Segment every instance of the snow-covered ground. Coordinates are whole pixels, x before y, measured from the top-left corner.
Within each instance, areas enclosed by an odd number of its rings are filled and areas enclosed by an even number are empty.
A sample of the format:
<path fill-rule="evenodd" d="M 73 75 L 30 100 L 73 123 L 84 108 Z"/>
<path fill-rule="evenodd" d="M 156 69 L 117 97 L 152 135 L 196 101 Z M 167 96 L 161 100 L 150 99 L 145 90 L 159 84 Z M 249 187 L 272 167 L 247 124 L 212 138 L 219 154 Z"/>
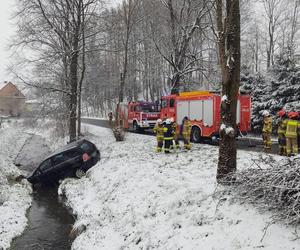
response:
<path fill-rule="evenodd" d="M 77 216 L 76 226 L 87 229 L 76 238 L 72 246 L 73 250 L 105 249 L 109 250 L 118 249 L 218 249 L 288 249 L 299 249 L 300 241 L 295 233 L 294 228 L 288 227 L 280 223 L 272 223 L 271 214 L 262 214 L 256 209 L 248 205 L 242 205 L 228 197 L 218 198 L 214 195 L 217 186 L 215 181 L 218 152 L 218 147 L 201 144 L 193 145 L 192 152 L 181 152 L 168 155 L 154 152 L 155 146 L 155 137 L 127 133 L 126 142 L 116 142 L 108 129 L 86 126 L 86 130 L 96 135 L 89 138 L 101 149 L 102 160 L 88 172 L 87 176 L 79 180 L 71 179 L 65 180 L 60 187 L 59 192 L 67 197 L 67 203 Z M 263 156 L 255 152 L 238 151 L 238 168 L 246 168 L 253 164 L 252 159 L 258 159 Z"/>
<path fill-rule="evenodd" d="M 23 146 L 25 142 L 31 135 L 24 133 L 24 129 L 15 122 L 9 123 L 5 122 L 0 129 L 0 249 L 5 249 L 9 248 L 12 239 L 23 232 L 27 224 L 26 213 L 27 210 L 30 206 L 31 202 L 31 198 L 30 194 L 32 190 L 30 184 L 25 180 L 19 182 L 15 182 L 14 179 L 22 173 L 13 163 L 20 150 Z"/>

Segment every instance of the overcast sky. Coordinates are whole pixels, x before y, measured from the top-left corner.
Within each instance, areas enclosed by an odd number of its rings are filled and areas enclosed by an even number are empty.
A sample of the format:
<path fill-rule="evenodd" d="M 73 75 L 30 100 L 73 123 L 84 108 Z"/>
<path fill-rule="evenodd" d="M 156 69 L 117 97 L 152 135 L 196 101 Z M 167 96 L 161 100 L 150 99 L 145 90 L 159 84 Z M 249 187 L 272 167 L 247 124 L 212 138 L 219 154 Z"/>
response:
<path fill-rule="evenodd" d="M 8 45 L 10 37 L 13 35 L 14 31 L 13 25 L 12 24 L 11 17 L 13 10 L 15 0 L 1 0 L 0 7 L 0 35 L 1 33 L 0 40 L 0 83 L 6 80 L 8 81 L 10 80 L 8 75 L 6 71 L 6 67 L 8 66 L 9 58 Z"/>

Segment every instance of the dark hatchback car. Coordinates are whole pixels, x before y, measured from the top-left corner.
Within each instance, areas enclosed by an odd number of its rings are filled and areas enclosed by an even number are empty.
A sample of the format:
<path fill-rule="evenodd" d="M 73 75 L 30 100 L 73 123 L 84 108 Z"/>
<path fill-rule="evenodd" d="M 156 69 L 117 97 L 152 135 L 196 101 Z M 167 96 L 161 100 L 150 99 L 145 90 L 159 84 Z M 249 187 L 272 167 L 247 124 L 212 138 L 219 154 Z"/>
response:
<path fill-rule="evenodd" d="M 85 139 L 83 139 L 71 143 L 57 150 L 46 158 L 34 171 L 27 179 L 27 180 L 33 184 L 40 183 L 49 183 L 56 182 L 61 179 L 68 177 L 76 177 L 80 178 L 84 175 L 86 171 L 96 164 L 100 159 L 100 153 L 96 146 L 91 142 Z"/>

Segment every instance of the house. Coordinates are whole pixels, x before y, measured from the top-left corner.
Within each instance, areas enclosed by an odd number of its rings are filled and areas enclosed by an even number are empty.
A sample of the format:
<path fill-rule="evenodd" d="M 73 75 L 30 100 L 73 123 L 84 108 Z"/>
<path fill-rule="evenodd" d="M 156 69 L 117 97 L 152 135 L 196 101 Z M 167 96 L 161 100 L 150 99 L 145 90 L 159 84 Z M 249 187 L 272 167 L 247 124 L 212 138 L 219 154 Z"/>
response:
<path fill-rule="evenodd" d="M 19 89 L 13 83 L 9 82 L 3 82 L 5 83 L 0 83 L 0 114 L 3 115 L 18 116 L 22 114 L 24 109 L 25 101 L 25 97 Z"/>

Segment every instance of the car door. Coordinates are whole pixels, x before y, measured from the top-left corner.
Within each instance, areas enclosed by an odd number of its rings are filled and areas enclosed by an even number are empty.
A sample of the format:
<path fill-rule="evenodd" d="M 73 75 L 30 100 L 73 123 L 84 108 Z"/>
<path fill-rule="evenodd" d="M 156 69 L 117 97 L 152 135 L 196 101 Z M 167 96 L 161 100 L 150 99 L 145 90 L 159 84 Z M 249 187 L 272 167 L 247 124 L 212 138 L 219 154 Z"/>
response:
<path fill-rule="evenodd" d="M 62 165 L 61 172 L 61 177 L 72 176 L 74 172 L 74 170 L 80 167 L 82 162 L 81 157 L 82 153 L 78 151 L 80 150 L 72 149 L 74 150 L 70 150 L 63 153 L 65 160 L 64 164 Z"/>
<path fill-rule="evenodd" d="M 43 181 L 43 182 L 48 181 L 49 177 L 49 172 L 52 166 L 52 164 L 51 159 L 46 159 L 48 160 L 43 161 L 40 165 L 38 169 L 36 171 L 35 175 L 37 179 Z"/>
<path fill-rule="evenodd" d="M 66 168 L 68 164 L 67 160 L 63 152 L 52 157 L 52 161 L 53 167 L 51 170 L 51 172 L 49 175 L 54 179 L 60 179 L 64 177 L 64 173 Z"/>
<path fill-rule="evenodd" d="M 72 175 L 72 174 L 76 168 L 80 167 L 81 163 L 81 154 L 78 150 L 74 149 L 73 149 L 71 150 L 70 150 L 54 156 L 52 160 L 54 165 L 54 169 L 53 171 L 55 175 L 56 176 L 52 178 L 57 178 L 61 179 Z"/>

